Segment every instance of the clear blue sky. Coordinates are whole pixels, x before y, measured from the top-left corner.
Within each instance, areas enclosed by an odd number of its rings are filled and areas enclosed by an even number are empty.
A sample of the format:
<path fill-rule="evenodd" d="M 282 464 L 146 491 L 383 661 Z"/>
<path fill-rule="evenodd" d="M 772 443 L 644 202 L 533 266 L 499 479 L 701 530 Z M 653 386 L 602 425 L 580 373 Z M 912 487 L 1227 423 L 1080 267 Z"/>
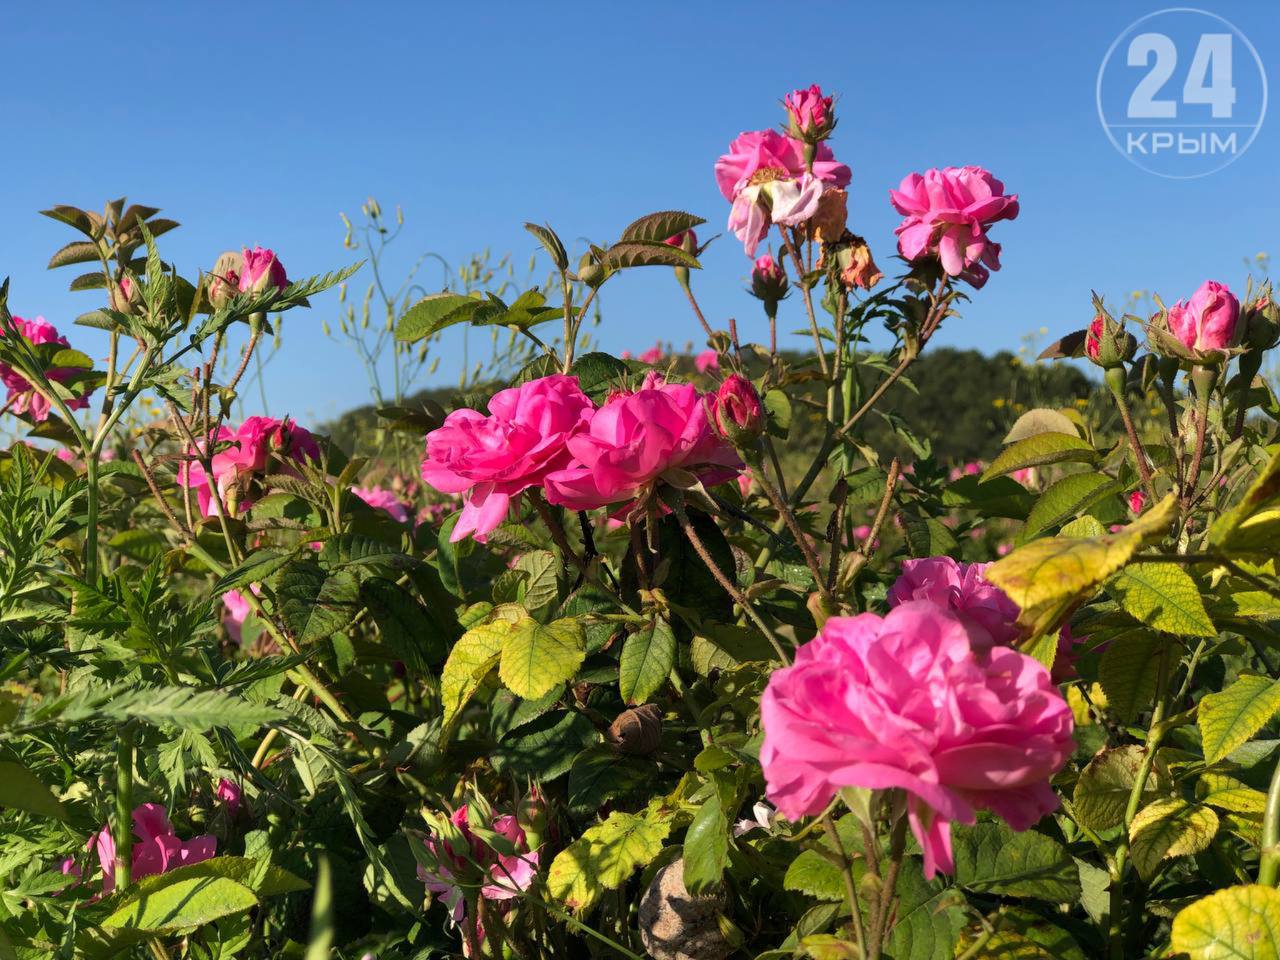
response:
<path fill-rule="evenodd" d="M 1108 45 L 1131 21 L 1163 4 L 864 3 L 807 8 L 771 3 L 340 3 L 319 0 L 234 7 L 196 3 L 22 4 L 7 10 L 0 40 L 0 109 L 6 137 L 0 195 L 0 273 L 13 276 L 12 309 L 22 315 L 44 314 L 93 354 L 105 352 L 98 333 L 70 326 L 96 295 L 65 291 L 71 272 L 44 270 L 49 254 L 71 236 L 35 211 L 58 201 L 93 207 L 118 194 L 163 207 L 184 226 L 165 238 L 162 250 L 189 276 L 240 243 L 275 247 L 294 277 L 349 263 L 339 217 L 373 194 L 388 210 L 399 202 L 409 220 L 392 273 L 429 249 L 456 263 L 485 246 L 525 262 L 536 246 L 519 224 L 546 219 L 567 238 L 607 239 L 637 214 L 680 207 L 707 217 L 707 234 L 722 230 L 728 210 L 711 176 L 714 161 L 735 134 L 779 122 L 778 99 L 790 88 L 816 81 L 841 95 L 836 154 L 852 167 L 851 226 L 868 238 L 883 268 L 892 269 L 894 215 L 885 194 L 909 171 L 951 164 L 984 164 L 1022 197 L 1022 216 L 998 227 L 1006 265 L 938 340 L 964 346 L 1017 348 L 1020 335 L 1044 324 L 1057 334 L 1088 320 L 1090 288 L 1114 297 L 1144 287 L 1175 300 L 1209 277 L 1240 287 L 1244 256 L 1277 249 L 1280 114 L 1271 116 L 1247 154 L 1221 173 L 1197 180 L 1169 181 L 1136 169 L 1116 152 L 1100 127 L 1095 107 L 1095 76 Z M 271 410 L 321 420 L 368 398 L 363 372 L 342 346 L 321 336 L 320 321 L 337 317 L 335 299 L 320 298 L 312 310 L 293 313 L 284 354 L 272 364 Z M 674 283 L 664 270 L 623 275 L 606 287 L 603 346 L 614 351 L 694 338 L 698 329 Z M 748 338 L 762 335 L 758 305 L 743 292 L 749 265 L 735 239 L 724 236 L 706 255 L 697 288 L 714 326 L 735 315 Z M 1244 30 L 1269 65 L 1280 55 L 1280 7 L 1272 2 L 1229 2 L 1209 7 Z M 441 348 L 440 383 L 456 379 L 460 340 L 452 336 Z M 801 325 L 799 300 L 784 303 L 792 328 Z"/>

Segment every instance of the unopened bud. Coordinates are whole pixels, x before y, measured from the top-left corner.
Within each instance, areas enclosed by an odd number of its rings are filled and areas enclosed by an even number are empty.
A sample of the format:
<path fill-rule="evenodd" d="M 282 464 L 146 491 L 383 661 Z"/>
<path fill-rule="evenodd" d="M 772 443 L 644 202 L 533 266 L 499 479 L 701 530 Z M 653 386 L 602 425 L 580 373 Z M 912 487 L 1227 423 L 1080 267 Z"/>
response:
<path fill-rule="evenodd" d="M 710 412 L 713 424 L 721 435 L 737 446 L 749 446 L 762 434 L 765 424 L 763 405 L 758 393 L 749 380 L 737 374 L 731 374 L 721 385 L 717 392 L 709 398 Z"/>

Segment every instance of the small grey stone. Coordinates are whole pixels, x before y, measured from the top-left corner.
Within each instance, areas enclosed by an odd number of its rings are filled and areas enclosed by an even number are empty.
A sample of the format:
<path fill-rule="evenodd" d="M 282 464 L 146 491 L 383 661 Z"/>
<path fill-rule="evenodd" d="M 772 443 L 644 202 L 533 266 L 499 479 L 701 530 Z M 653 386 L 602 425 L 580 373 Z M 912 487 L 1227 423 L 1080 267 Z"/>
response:
<path fill-rule="evenodd" d="M 727 902 L 723 893 L 692 896 L 683 883 L 683 859 L 678 859 L 660 869 L 642 896 L 639 908 L 639 922 L 641 935 L 646 951 L 653 960 L 724 960 L 733 950 L 720 931 L 718 919 Z"/>

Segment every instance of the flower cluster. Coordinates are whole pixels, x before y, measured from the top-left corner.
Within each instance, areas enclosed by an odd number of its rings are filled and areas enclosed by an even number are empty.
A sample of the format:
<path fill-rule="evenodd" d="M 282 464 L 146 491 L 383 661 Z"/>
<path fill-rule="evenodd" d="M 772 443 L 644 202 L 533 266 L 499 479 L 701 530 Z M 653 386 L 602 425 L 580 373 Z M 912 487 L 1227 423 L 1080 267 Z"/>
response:
<path fill-rule="evenodd" d="M 186 451 L 187 460 L 179 468 L 177 478 L 181 485 L 196 490 L 201 514 L 207 517 L 218 515 L 224 509 L 233 516 L 252 505 L 259 493 L 259 485 L 273 459 L 281 462 L 281 469 L 288 470 L 288 461 L 301 463 L 308 459 L 319 460 L 320 449 L 311 433 L 287 418 L 283 421 L 263 416 L 254 416 L 246 419 L 237 429 L 221 426 L 209 446 Z M 211 477 L 200 460 L 212 450 Z"/>
<path fill-rule="evenodd" d="M 0 362 L 0 380 L 8 390 L 5 408 L 16 414 L 28 414 L 34 421 L 41 422 L 48 420 L 51 409 L 50 401 L 36 390 L 23 376 L 7 364 Z M 14 315 L 13 323 L 24 339 L 32 345 L 54 344 L 69 349 L 69 341 L 59 334 L 56 328 L 40 316 L 30 321 Z M 53 367 L 43 370 L 44 374 L 50 381 L 65 382 L 75 373 L 75 369 Z M 65 400 L 68 409 L 85 409 L 88 405 L 88 393 Z M 0 329 L 0 337 L 5 334 Z"/>
<path fill-rule="evenodd" d="M 163 873 L 175 868 L 208 860 L 216 854 L 216 838 L 209 835 L 199 836 L 185 842 L 178 837 L 164 807 L 154 803 L 144 803 L 134 809 L 132 816 L 133 830 L 136 840 L 132 846 L 130 877 L 134 880 Z M 103 875 L 102 894 L 110 894 L 114 888 L 116 848 L 110 825 L 104 825 L 86 844 L 86 849 L 95 849 Z M 61 865 L 62 874 L 80 876 L 80 871 L 73 859 L 67 858 Z"/>
<path fill-rule="evenodd" d="M 464 507 L 451 536 L 455 542 L 469 535 L 481 541 L 505 519 L 513 497 L 531 488 L 542 487 L 549 502 L 580 511 L 632 501 L 649 493 L 672 470 L 713 485 L 736 477 L 743 465 L 735 453 L 713 429 L 701 396 L 694 386 L 667 383 L 657 371 L 649 371 L 638 390 L 613 394 L 599 409 L 582 392 L 575 377 L 555 374 L 497 393 L 489 404 L 489 417 L 468 408 L 452 412 L 442 426 L 428 435 L 421 476 L 436 490 L 464 495 Z"/>

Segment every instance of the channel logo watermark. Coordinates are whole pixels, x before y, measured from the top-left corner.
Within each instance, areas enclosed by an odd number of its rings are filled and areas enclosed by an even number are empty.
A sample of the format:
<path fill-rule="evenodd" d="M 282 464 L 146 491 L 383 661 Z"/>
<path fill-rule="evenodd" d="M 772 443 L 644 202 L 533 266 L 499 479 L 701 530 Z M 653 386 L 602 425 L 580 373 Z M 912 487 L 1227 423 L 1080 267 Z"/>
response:
<path fill-rule="evenodd" d="M 1148 172 L 1175 179 L 1191 179 L 1218 171 L 1237 159 L 1254 141 L 1265 117 L 1268 97 L 1266 72 L 1255 47 L 1237 27 L 1216 14 L 1193 8 L 1171 8 L 1151 13 L 1130 25 L 1113 42 L 1104 57 L 1097 78 L 1096 93 L 1099 118 L 1114 147 L 1131 162 Z"/>

